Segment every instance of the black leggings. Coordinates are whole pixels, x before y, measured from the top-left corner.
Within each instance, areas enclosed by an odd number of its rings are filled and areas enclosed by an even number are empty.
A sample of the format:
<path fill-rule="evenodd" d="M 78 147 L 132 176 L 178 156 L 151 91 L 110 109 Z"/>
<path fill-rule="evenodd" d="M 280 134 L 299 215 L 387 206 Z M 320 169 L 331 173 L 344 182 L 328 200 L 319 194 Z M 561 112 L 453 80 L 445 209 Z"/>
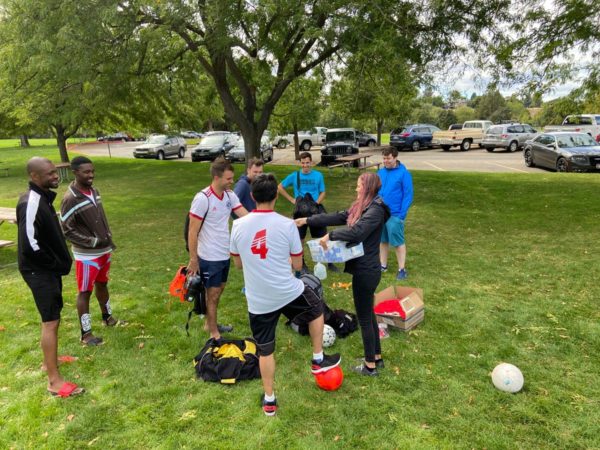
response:
<path fill-rule="evenodd" d="M 359 324 L 361 329 L 364 351 L 365 362 L 375 362 L 375 355 L 381 354 L 381 349 L 378 324 L 373 310 L 374 304 L 374 294 L 381 278 L 381 271 L 376 273 L 363 273 L 353 275 L 352 282 L 352 287 L 355 307 Z"/>

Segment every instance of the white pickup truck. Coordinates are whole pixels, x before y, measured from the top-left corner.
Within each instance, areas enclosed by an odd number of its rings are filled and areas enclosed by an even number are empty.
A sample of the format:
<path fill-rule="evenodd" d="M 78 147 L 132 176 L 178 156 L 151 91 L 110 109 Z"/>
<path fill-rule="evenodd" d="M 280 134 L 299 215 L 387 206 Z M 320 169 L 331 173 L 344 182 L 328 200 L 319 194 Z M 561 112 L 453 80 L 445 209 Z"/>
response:
<path fill-rule="evenodd" d="M 598 142 L 600 142 L 600 114 L 581 114 L 579 115 L 568 115 L 563 121 L 562 125 L 551 125 L 544 127 L 544 132 L 549 132 L 566 131 L 587 133 Z"/>
<path fill-rule="evenodd" d="M 484 132 L 493 124 L 491 121 L 483 120 L 475 120 L 471 121 L 466 121 L 463 125 L 462 129 L 435 131 L 432 136 L 432 144 L 441 146 L 444 151 L 448 151 L 451 147 L 460 146 L 460 150 L 465 151 L 469 150 L 473 144 L 479 144 L 483 138 Z"/>
<path fill-rule="evenodd" d="M 304 151 L 309 151 L 311 147 L 317 145 L 319 146 L 324 145 L 327 131 L 327 127 L 313 127 L 310 131 L 306 132 L 298 132 L 298 136 L 299 148 Z M 289 134 L 287 137 L 289 143 L 294 143 L 294 134 Z"/>

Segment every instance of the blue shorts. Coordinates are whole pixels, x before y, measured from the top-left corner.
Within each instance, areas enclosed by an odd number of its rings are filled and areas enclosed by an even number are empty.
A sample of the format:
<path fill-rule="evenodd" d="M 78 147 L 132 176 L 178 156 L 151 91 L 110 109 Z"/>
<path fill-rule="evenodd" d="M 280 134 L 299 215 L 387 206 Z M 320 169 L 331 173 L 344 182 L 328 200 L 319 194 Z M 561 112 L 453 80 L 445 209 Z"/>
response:
<path fill-rule="evenodd" d="M 399 247 L 405 243 L 404 232 L 404 221 L 398 217 L 392 216 L 388 220 L 385 224 L 382 232 L 381 241 L 383 243 L 389 243 L 393 247 Z"/>
<path fill-rule="evenodd" d="M 207 288 L 214 287 L 221 287 L 221 285 L 227 282 L 230 265 L 230 259 L 219 261 L 209 261 L 199 258 L 200 274 L 203 280 L 204 284 Z"/>

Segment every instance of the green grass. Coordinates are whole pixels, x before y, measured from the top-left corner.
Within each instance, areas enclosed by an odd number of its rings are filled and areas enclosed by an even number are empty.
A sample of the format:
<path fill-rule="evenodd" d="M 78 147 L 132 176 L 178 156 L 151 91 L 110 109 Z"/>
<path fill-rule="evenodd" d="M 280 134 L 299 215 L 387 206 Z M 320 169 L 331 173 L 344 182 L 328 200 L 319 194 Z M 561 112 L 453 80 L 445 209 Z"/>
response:
<path fill-rule="evenodd" d="M 169 297 L 166 289 L 177 267 L 186 260 L 182 238 L 183 217 L 195 192 L 208 184 L 208 165 L 96 158 L 97 179 L 118 247 L 113 259 L 111 301 L 118 317 L 131 321 L 127 328 L 102 330 L 97 306 L 92 307 L 94 325 L 107 344 L 97 349 L 81 349 L 74 302 L 76 293 L 73 273 L 66 277 L 59 353 L 79 356 L 79 361 L 61 368 L 65 376 L 84 385 L 89 392 L 79 398 L 58 401 L 46 395 L 44 375 L 40 372 L 39 319 L 30 294 L 14 265 L 0 269 L 0 448 L 261 448 L 598 448 L 600 315 L 598 307 L 600 288 L 595 281 L 600 259 L 595 247 L 598 231 L 600 177 L 582 174 L 494 174 L 414 172 L 415 200 L 407 221 L 408 268 L 410 275 L 407 285 L 424 288 L 426 310 L 425 321 L 411 333 L 394 332 L 382 343 L 386 366 L 378 379 L 366 379 L 348 371 L 362 349 L 359 332 L 335 344 L 334 349 L 342 354 L 346 378 L 341 390 L 330 393 L 318 390 L 309 372 L 310 342 L 280 324 L 277 337 L 277 391 L 280 408 L 277 418 L 265 418 L 258 405 L 261 388 L 259 380 L 226 387 L 195 380 L 191 362 L 205 338 L 199 318 L 193 318 L 191 339 L 183 331 L 188 308 Z M 0 177 L 0 206 L 14 206 L 19 192 L 27 187 L 22 168 L 29 155 L 42 154 L 57 160 L 56 149 L 3 149 L 0 158 L 10 169 L 10 177 Z M 219 309 L 222 321 L 234 324 L 238 337 L 249 334 L 241 273 L 233 269 Z M 526 376 L 523 392 L 512 396 L 493 389 L 489 373 L 502 360 L 518 365 Z M 330 178 L 326 175 L 328 210 L 346 207 L 354 195 L 354 178 Z M 334 308 L 352 309 L 351 292 L 330 287 L 333 282 L 350 280 L 346 274 L 331 274 L 325 283 L 326 300 Z M 15 247 L 0 249 L 0 265 L 15 261 Z M 4 223 L 0 228 L 1 238 L 16 238 L 16 226 Z M 383 276 L 381 288 L 394 284 L 394 269 Z M 292 168 L 267 166 L 281 178 Z M 287 215 L 292 208 L 282 200 L 277 209 Z"/>

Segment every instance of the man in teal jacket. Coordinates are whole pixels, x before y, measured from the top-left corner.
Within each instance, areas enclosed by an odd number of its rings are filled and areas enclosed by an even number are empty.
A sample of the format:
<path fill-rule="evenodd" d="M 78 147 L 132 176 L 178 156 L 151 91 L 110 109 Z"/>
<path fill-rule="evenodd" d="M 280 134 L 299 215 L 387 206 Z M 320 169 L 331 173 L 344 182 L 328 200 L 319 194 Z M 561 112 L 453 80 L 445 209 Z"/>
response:
<path fill-rule="evenodd" d="M 381 236 L 380 254 L 381 268 L 382 272 L 387 271 L 387 263 L 390 244 L 395 249 L 398 265 L 397 281 L 407 278 L 408 274 L 405 268 L 406 254 L 406 247 L 404 235 L 404 222 L 413 199 L 413 190 L 412 177 L 406 167 L 397 160 L 398 152 L 395 147 L 383 149 L 383 159 L 384 167 L 378 171 L 382 185 L 379 194 L 391 210 L 391 216 L 386 223 Z"/>

